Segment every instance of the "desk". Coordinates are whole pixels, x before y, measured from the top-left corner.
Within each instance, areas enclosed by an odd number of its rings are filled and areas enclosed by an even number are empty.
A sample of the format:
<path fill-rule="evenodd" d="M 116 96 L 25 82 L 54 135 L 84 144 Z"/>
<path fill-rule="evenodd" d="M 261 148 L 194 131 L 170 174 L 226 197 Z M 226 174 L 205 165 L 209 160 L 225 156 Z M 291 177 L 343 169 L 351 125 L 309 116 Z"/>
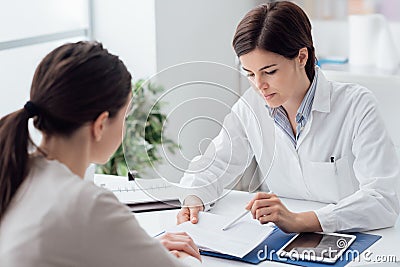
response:
<path fill-rule="evenodd" d="M 400 250 L 398 247 L 400 243 L 400 220 L 398 219 L 395 227 L 380 230 L 370 231 L 369 233 L 381 235 L 383 237 L 368 250 L 373 253 L 368 257 L 372 260 L 369 262 L 363 256 L 358 260 L 351 263 L 347 266 L 354 266 L 375 263 L 380 259 L 376 257 L 391 256 L 396 256 L 398 262 L 400 259 Z M 166 210 L 161 211 L 135 214 L 141 226 L 152 236 L 160 232 L 166 228 L 176 224 L 176 216 L 179 210 Z M 252 198 L 253 194 L 240 191 L 231 191 L 222 198 L 215 206 L 211 212 L 216 214 L 233 217 L 240 213 L 246 203 Z M 284 204 L 291 210 L 296 212 L 314 210 L 327 204 L 322 203 L 307 201 L 288 199 L 281 199 Z M 240 262 L 221 259 L 212 257 L 202 256 L 204 266 L 255 266 L 255 265 Z M 256 266 L 286 266 L 288 265 L 276 262 L 264 261 Z"/>

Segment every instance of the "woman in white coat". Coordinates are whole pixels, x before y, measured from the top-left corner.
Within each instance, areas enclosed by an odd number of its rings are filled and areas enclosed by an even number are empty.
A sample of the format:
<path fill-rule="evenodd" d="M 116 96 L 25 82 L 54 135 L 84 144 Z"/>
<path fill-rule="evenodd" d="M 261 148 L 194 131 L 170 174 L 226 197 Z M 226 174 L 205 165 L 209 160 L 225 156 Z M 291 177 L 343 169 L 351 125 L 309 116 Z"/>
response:
<path fill-rule="evenodd" d="M 199 264 L 200 256 L 198 249 L 186 233 L 168 234 L 157 240 L 147 235 L 128 208 L 119 202 L 111 192 L 96 186 L 92 183 L 82 179 L 90 162 L 104 164 L 121 143 L 124 118 L 131 98 L 131 75 L 118 57 L 110 54 L 101 44 L 89 42 L 81 42 L 62 45 L 46 56 L 38 66 L 33 79 L 29 101 L 20 109 L 2 118 L 0 124 L 0 266 L 195 266 Z M 27 153 L 32 144 L 29 136 L 28 123 L 30 118 L 34 118 L 34 126 L 43 133 L 43 140 L 34 153 Z"/>
<path fill-rule="evenodd" d="M 311 24 L 303 10 L 291 2 L 282 1 L 259 6 L 247 13 L 238 25 L 233 42 L 234 49 L 254 88 L 250 88 L 234 106 L 224 122 L 224 129 L 213 141 L 214 149 L 210 149 L 189 167 L 193 170 L 185 174 L 181 181 L 183 185 L 197 188 L 184 198 L 185 207 L 178 213 L 178 222 L 190 220 L 195 224 L 198 220 L 198 211 L 207 209 L 221 196 L 223 188 L 244 172 L 253 156 L 258 163 L 262 176 L 261 191 L 244 208 L 251 210 L 253 217 L 262 223 L 273 222 L 286 232 L 343 231 L 359 231 L 393 226 L 399 214 L 399 201 L 396 192 L 400 172 L 398 159 L 379 112 L 373 94 L 367 89 L 355 84 L 346 84 L 328 81 L 315 64 L 315 56 L 311 33 Z M 325 202 L 329 205 L 317 210 L 297 213 L 289 211 L 278 198 L 284 197 Z M 212 164 L 205 171 L 194 173 L 194 169 L 203 169 L 211 160 Z"/>

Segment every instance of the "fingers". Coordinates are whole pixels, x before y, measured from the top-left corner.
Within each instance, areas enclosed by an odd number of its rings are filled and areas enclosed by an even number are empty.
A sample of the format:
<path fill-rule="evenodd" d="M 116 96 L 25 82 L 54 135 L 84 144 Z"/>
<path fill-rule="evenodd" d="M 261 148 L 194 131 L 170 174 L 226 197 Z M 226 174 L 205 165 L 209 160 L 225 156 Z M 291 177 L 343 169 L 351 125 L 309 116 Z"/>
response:
<path fill-rule="evenodd" d="M 255 200 L 254 198 L 246 205 L 245 209 L 247 210 L 251 210 L 252 207 Z"/>
<path fill-rule="evenodd" d="M 256 193 L 253 199 L 255 200 L 260 199 L 267 199 L 275 197 L 276 199 L 277 195 L 276 194 L 263 192 L 259 192 L 257 193 Z"/>
<path fill-rule="evenodd" d="M 194 208 L 189 208 L 190 212 L 190 221 L 194 224 L 196 224 L 198 221 L 198 216 L 200 209 L 200 207 L 192 207 Z"/>
<path fill-rule="evenodd" d="M 277 198 L 277 195 L 273 194 L 274 193 L 259 192 L 257 193 L 256 193 L 251 201 L 246 205 L 245 209 L 250 210 L 253 205 L 255 201 L 263 199 L 266 199 Z"/>
<path fill-rule="evenodd" d="M 199 219 L 199 213 L 202 209 L 202 207 L 184 207 L 178 212 L 177 217 L 177 225 L 190 220 L 193 224 L 194 224 L 198 223 Z"/>
<path fill-rule="evenodd" d="M 182 223 L 190 220 L 190 212 L 189 208 L 185 207 L 184 207 L 178 212 L 177 217 L 177 224 L 181 224 Z"/>
<path fill-rule="evenodd" d="M 246 209 L 249 209 L 251 212 L 254 219 L 257 219 L 261 216 L 257 215 L 257 210 L 259 214 L 260 213 L 259 209 L 267 208 L 268 207 L 281 206 L 282 204 L 280 200 L 276 195 L 272 194 L 268 194 L 268 198 L 256 198 L 256 197 L 248 204 L 251 204 L 251 207 L 250 205 L 246 206 Z"/>
<path fill-rule="evenodd" d="M 257 220 L 262 224 L 272 223 L 277 224 L 279 224 L 278 219 L 279 218 L 276 214 L 270 213 L 272 214 L 264 215 L 260 216 Z"/>
<path fill-rule="evenodd" d="M 180 233 L 166 233 L 162 238 L 160 242 L 169 250 L 172 252 L 170 253 L 176 254 L 172 251 L 184 252 L 200 260 L 201 260 L 200 252 L 192 239 L 187 233 L 182 232 Z"/>
<path fill-rule="evenodd" d="M 176 244 L 179 243 L 179 244 L 184 243 L 186 244 L 196 251 L 198 251 L 198 249 L 191 237 L 185 232 L 177 232 L 175 233 L 167 233 L 162 236 L 161 241 L 164 245 L 165 242 L 165 247 L 169 249 L 169 250 L 173 250 L 176 249 Z"/>
<path fill-rule="evenodd" d="M 178 258 L 180 258 L 180 254 L 179 251 L 175 250 L 172 250 L 169 252 Z"/>
<path fill-rule="evenodd" d="M 204 210 L 204 206 L 202 200 L 196 196 L 192 195 L 189 196 L 184 199 L 184 207 L 188 210 L 184 211 L 187 212 L 188 216 L 188 217 L 185 221 L 191 220 L 190 221 L 195 224 L 199 221 L 198 216 L 199 211 L 203 211 Z"/>
<path fill-rule="evenodd" d="M 263 194 L 267 194 L 263 192 L 259 192 L 255 194 L 252 200 L 250 200 L 250 201 L 246 206 L 245 208 L 248 210 L 250 210 L 252 207 L 255 201 L 261 199 L 265 198 L 265 195 Z"/>
<path fill-rule="evenodd" d="M 280 213 L 279 211 L 279 207 L 275 207 L 267 207 L 261 208 L 256 211 L 255 219 L 260 220 L 258 221 L 263 222 L 267 219 L 270 220 L 266 222 L 276 222 L 276 218 L 278 217 Z"/>

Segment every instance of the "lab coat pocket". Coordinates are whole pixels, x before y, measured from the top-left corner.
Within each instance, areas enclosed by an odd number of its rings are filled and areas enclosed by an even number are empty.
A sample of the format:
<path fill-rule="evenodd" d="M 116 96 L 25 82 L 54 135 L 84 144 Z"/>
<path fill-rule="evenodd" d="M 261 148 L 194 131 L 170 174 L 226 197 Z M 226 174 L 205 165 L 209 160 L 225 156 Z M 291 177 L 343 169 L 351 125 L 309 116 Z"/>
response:
<path fill-rule="evenodd" d="M 350 170 L 347 156 L 335 160 L 335 162 L 320 162 L 306 161 L 303 166 L 304 174 L 304 178 L 313 200 L 329 203 L 335 203 L 354 192 L 352 180 L 351 182 Z"/>

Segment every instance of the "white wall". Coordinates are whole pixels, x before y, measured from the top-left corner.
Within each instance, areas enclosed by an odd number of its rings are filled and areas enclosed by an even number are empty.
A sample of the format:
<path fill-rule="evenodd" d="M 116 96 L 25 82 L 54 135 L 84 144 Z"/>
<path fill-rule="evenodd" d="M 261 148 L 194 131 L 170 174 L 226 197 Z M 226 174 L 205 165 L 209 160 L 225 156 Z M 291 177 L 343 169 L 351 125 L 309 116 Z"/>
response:
<path fill-rule="evenodd" d="M 68 42 L 75 42 L 86 38 L 85 36 L 66 39 L 34 45 L 0 51 L 0 83 L 1 87 L 0 92 L 0 117 L 23 107 L 23 106 L 29 99 L 29 95 L 31 84 L 35 69 L 45 55 L 58 46 Z"/>
<path fill-rule="evenodd" d="M 44 42 L 15 48 L 6 49 L 3 47 L 10 47 L 10 43 L 17 43 L 22 45 L 27 42 L 25 38 L 36 38 L 45 35 L 60 33 L 79 30 L 83 33 L 88 27 L 89 22 L 88 17 L 88 0 L 40 0 L 30 1 L 18 0 L 12 1 L 0 0 L 0 86 L 0 117 L 22 107 L 29 98 L 30 87 L 34 71 L 41 60 L 44 56 L 56 47 L 66 42 L 76 41 L 86 39 L 86 36 L 78 36 L 61 40 Z"/>
<path fill-rule="evenodd" d="M 200 1 L 190 0 L 156 0 L 157 57 L 158 70 L 182 62 L 197 60 L 205 60 L 214 61 L 234 66 L 235 55 L 231 45 L 232 39 L 237 25 L 242 17 L 259 2 L 257 1 L 225 0 L 204 0 Z"/>
<path fill-rule="evenodd" d="M 134 80 L 148 77 L 156 72 L 156 47 L 155 24 L 155 5 L 154 0 L 93 0 L 93 35 L 95 39 L 103 43 L 106 48 L 111 52 L 119 55 L 133 75 Z"/>
<path fill-rule="evenodd" d="M 88 18 L 88 5 L 87 0 L 37 0 L 33 1 L 19 0 L 0 0 L 0 42 L 15 40 L 30 37 L 78 29 L 87 28 L 89 23 Z"/>
<path fill-rule="evenodd" d="M 317 20 L 313 20 L 312 25 L 313 29 L 312 30 L 314 45 L 316 49 L 317 56 L 327 57 L 328 56 L 335 56 L 348 57 L 349 53 L 349 26 L 347 20 L 327 21 Z M 398 49 L 398 53 L 400 54 L 400 22 L 390 22 L 389 26 L 393 39 Z"/>

